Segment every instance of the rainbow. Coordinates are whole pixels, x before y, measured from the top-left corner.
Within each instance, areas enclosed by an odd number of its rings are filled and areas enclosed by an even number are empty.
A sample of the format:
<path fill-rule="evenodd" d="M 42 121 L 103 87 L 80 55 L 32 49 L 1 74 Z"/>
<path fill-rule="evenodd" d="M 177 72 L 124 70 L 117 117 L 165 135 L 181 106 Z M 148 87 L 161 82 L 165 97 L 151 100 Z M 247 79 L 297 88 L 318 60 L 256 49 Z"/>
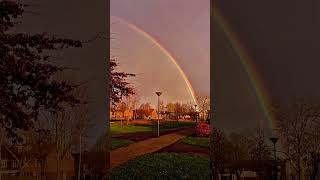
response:
<path fill-rule="evenodd" d="M 247 52 L 247 51 L 241 43 L 241 42 L 237 35 L 232 29 L 225 18 L 224 17 L 222 12 L 213 4 L 212 3 L 211 15 L 213 18 L 223 30 L 232 47 L 239 57 L 240 60 L 246 72 L 251 84 L 255 91 L 260 105 L 266 118 L 268 121 L 268 125 L 271 130 L 275 128 L 275 122 L 274 124 L 275 117 L 271 110 L 271 102 L 267 91 L 263 84 L 259 74 L 258 73 L 253 63 L 252 59 L 253 59 Z"/>
<path fill-rule="evenodd" d="M 157 46 L 169 59 L 175 66 L 178 70 L 185 82 L 188 88 L 193 100 L 196 105 L 197 103 L 195 92 L 188 78 L 176 60 L 171 53 L 160 44 L 156 39 L 146 32 L 137 26 L 121 18 L 115 16 L 111 16 L 112 19 L 117 20 L 117 21 L 126 25 L 130 28 L 137 32 L 147 39 L 149 40 Z"/>

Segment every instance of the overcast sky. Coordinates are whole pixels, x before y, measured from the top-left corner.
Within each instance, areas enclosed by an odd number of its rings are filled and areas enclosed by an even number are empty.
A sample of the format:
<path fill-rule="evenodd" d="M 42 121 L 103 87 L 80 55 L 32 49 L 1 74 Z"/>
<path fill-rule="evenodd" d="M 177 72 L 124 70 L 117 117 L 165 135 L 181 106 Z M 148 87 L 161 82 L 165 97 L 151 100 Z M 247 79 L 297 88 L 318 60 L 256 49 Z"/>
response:
<path fill-rule="evenodd" d="M 43 0 L 39 1 L 31 0 L 23 0 L 22 2 L 30 6 L 26 8 L 22 19 L 18 19 L 20 23 L 15 31 L 31 33 L 41 33 L 45 32 L 65 38 L 70 38 L 82 41 L 92 40 L 98 34 L 102 34 L 106 32 L 106 26 L 107 10 L 106 1 L 102 0 L 93 1 L 81 0 Z M 51 61 L 64 66 L 72 67 L 74 70 L 65 77 L 75 83 L 80 82 L 88 82 L 88 95 L 90 99 L 90 115 L 96 124 L 89 135 L 93 140 L 107 130 L 106 114 L 107 110 L 106 105 L 107 100 L 106 97 L 106 54 L 108 51 L 106 47 L 107 43 L 107 39 L 102 38 L 83 44 L 83 48 L 75 49 L 72 48 L 57 52 L 54 52 Z"/>
<path fill-rule="evenodd" d="M 300 1 L 285 0 L 277 1 L 265 1 L 247 0 L 243 1 L 233 0 L 216 0 L 215 2 L 219 10 L 223 13 L 225 18 L 229 23 L 241 42 L 247 49 L 249 54 L 252 58 L 254 65 L 261 76 L 262 81 L 269 93 L 272 101 L 283 104 L 290 102 L 294 102 L 297 98 L 303 98 L 309 101 L 319 102 L 320 98 L 320 86 L 318 82 L 320 75 L 319 67 L 320 63 L 319 46 L 320 38 L 319 34 L 320 30 L 320 2 L 316 0 Z M 267 121 L 261 113 L 261 109 L 257 102 L 255 93 L 247 78 L 246 74 L 237 55 L 226 38 L 223 29 L 217 24 L 215 24 L 214 30 L 215 44 L 214 55 L 219 71 L 217 74 L 219 81 L 217 85 L 219 89 L 217 107 L 220 111 L 217 114 L 217 123 L 222 127 L 226 129 L 243 129 L 246 127 L 253 127 L 259 120 L 263 122 Z"/>
<path fill-rule="evenodd" d="M 209 14 L 210 0 L 204 0 L 199 1 L 189 0 L 133 0 L 111 0 L 111 16 L 119 17 L 137 26 L 157 40 L 161 45 L 171 53 L 186 74 L 197 94 L 205 95 L 209 95 L 210 89 L 210 33 L 210 18 Z M 158 48 L 154 48 L 151 42 L 131 31 L 130 28 L 124 26 L 120 27 L 115 20 L 113 23 L 112 33 L 114 40 L 110 41 L 113 47 L 112 51 L 122 64 L 122 68 L 126 71 L 135 72 L 138 76 L 134 79 L 140 84 L 137 88 L 141 90 L 140 96 L 143 96 L 143 100 L 148 101 L 155 102 L 156 100 L 153 89 L 160 89 L 166 93 L 163 98 L 167 98 L 168 101 L 181 101 L 185 98 L 185 101 L 190 101 L 186 94 L 188 91 L 183 80 L 172 63 L 165 63 L 169 61 Z M 153 76 L 148 80 L 145 78 Z M 156 71 L 153 66 L 157 67 Z M 153 71 L 154 73 L 148 72 Z"/>

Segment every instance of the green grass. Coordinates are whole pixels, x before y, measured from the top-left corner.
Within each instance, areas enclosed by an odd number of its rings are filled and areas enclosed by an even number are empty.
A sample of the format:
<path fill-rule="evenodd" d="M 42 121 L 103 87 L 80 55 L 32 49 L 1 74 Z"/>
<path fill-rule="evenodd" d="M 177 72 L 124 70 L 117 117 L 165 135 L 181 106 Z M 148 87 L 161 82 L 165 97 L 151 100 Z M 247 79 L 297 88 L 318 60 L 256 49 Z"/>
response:
<path fill-rule="evenodd" d="M 150 126 L 144 126 L 128 125 L 124 125 L 110 124 L 111 133 L 114 134 L 121 134 L 128 133 L 143 132 L 152 131 L 152 127 Z"/>
<path fill-rule="evenodd" d="M 134 141 L 123 139 L 117 139 L 113 138 L 112 140 L 111 138 L 111 149 L 113 150 L 118 148 L 127 146 L 133 143 L 134 143 Z"/>
<path fill-rule="evenodd" d="M 195 156 L 183 154 L 171 153 L 155 153 L 153 154 L 147 154 L 139 157 L 133 160 L 127 162 L 119 167 L 112 170 L 110 179 L 113 180 L 127 179 L 134 180 L 160 180 L 164 179 L 168 180 L 197 179 L 210 179 L 210 172 L 209 159 L 204 158 L 199 156 Z"/>
<path fill-rule="evenodd" d="M 210 146 L 209 142 L 209 138 L 197 137 L 186 137 L 188 138 L 184 138 L 182 141 L 183 143 L 191 145 L 199 146 L 209 148 Z"/>
<path fill-rule="evenodd" d="M 172 129 L 184 127 L 191 127 L 196 125 L 196 122 L 181 122 L 177 121 L 179 122 L 175 121 L 164 121 L 166 122 L 162 122 L 160 125 L 160 129 L 162 130 L 167 129 Z"/>
<path fill-rule="evenodd" d="M 144 132 L 152 131 L 156 129 L 157 128 L 157 124 L 155 121 L 153 125 L 124 125 L 114 124 L 110 124 L 111 133 L 114 134 L 123 134 L 127 133 Z M 185 122 L 169 121 L 165 121 L 167 122 L 162 122 L 160 125 L 160 130 L 165 130 L 178 128 L 185 127 L 191 127 L 196 125 L 196 123 L 194 122 Z"/>

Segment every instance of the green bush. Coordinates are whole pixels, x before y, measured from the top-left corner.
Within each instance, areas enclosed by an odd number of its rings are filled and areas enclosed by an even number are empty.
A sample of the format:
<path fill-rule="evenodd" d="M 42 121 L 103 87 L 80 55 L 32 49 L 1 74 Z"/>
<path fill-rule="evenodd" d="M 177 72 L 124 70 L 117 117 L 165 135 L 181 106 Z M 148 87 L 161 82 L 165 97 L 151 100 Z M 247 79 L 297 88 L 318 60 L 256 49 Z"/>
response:
<path fill-rule="evenodd" d="M 188 137 L 182 140 L 182 142 L 186 144 L 198 146 L 209 148 L 210 146 L 209 142 L 209 138 L 201 137 Z"/>
<path fill-rule="evenodd" d="M 196 123 L 194 122 L 184 122 L 180 121 L 182 122 L 176 121 L 163 121 L 165 122 L 161 122 L 160 126 L 160 130 L 171 129 L 186 127 L 191 127 L 196 125 Z M 157 125 L 156 122 L 155 125 Z"/>
<path fill-rule="evenodd" d="M 183 154 L 171 153 L 156 153 L 152 154 L 147 154 L 139 157 L 133 160 L 127 162 L 119 167 L 112 170 L 110 179 L 113 180 L 163 180 L 167 179 L 169 180 L 196 179 L 203 180 L 210 179 L 210 172 L 209 159 L 204 158 L 199 156 L 195 156 Z"/>

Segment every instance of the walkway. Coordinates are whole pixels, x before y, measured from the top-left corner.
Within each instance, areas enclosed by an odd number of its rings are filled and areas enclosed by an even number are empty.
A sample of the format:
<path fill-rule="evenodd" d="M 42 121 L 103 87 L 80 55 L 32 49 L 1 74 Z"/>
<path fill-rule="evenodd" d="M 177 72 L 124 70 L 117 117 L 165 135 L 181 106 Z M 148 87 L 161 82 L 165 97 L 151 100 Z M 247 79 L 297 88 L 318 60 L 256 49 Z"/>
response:
<path fill-rule="evenodd" d="M 192 128 L 187 128 L 189 129 L 186 129 L 169 134 L 163 135 L 159 137 L 149 139 L 132 144 L 126 147 L 124 147 L 111 151 L 110 155 L 111 161 L 110 159 L 110 164 L 111 168 L 113 168 L 129 160 L 135 159 L 137 157 L 148 153 L 152 153 L 157 151 L 176 142 L 181 139 L 185 138 L 187 136 L 192 134 L 193 130 Z"/>

